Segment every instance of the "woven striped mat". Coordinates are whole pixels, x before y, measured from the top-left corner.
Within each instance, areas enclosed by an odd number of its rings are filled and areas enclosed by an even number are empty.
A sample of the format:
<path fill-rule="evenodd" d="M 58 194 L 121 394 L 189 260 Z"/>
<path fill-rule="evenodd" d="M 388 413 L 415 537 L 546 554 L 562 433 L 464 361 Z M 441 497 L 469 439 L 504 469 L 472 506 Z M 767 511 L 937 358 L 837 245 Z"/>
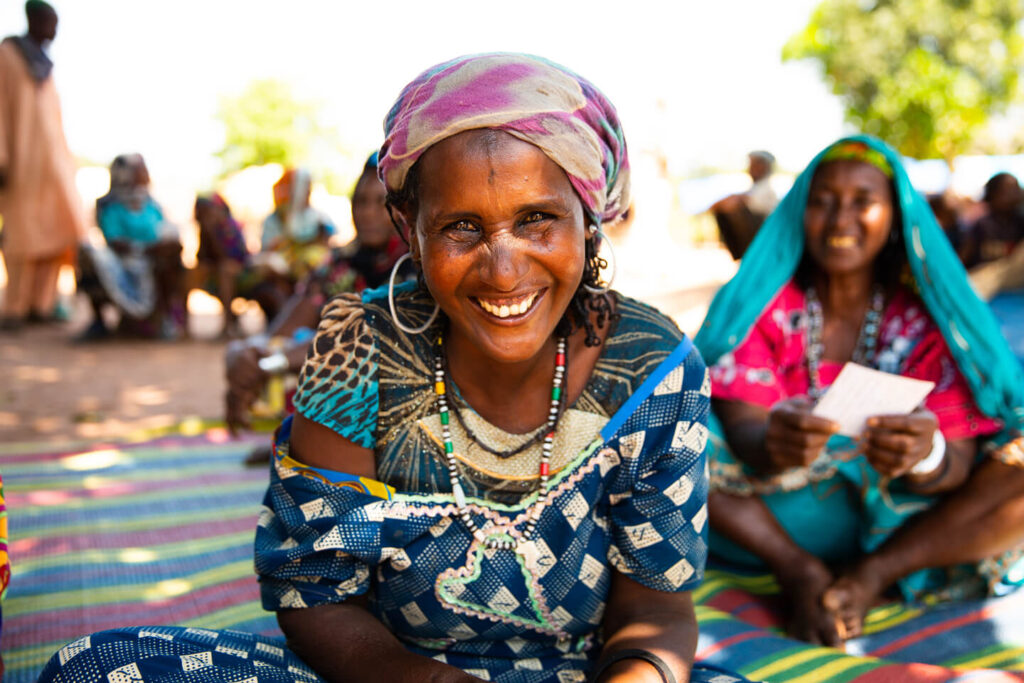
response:
<path fill-rule="evenodd" d="M 864 636 L 847 643 L 846 652 L 802 643 L 784 636 L 780 627 L 782 608 L 776 583 L 770 575 L 746 575 L 719 569 L 709 569 L 703 584 L 694 592 L 701 632 L 697 657 L 739 672 L 752 679 L 806 683 L 855 683 L 968 681 L 986 682 L 1024 682 L 1024 590 L 999 599 L 932 606 L 890 604 L 873 609 L 867 617 Z"/>
<path fill-rule="evenodd" d="M 232 442 L 221 429 L 190 437 L 167 437 L 132 445 L 98 445 L 74 450 L 42 451 L 37 447 L 2 447 L 0 458 L 9 513 L 13 578 L 4 609 L 2 644 L 8 683 L 32 682 L 45 662 L 60 646 L 87 633 L 119 626 L 161 624 L 235 629 L 270 635 L 278 634 L 273 616 L 261 610 L 252 564 L 252 542 L 258 508 L 267 480 L 266 469 L 247 469 L 240 463 L 251 446 L 267 437 Z M 887 681 L 1024 681 L 1024 674 L 975 669 L 1024 670 L 1024 596 L 1024 592 L 990 602 L 925 608 L 894 605 L 874 610 L 868 619 L 867 636 L 849 644 L 848 653 L 802 644 L 782 636 L 778 628 L 779 606 L 773 579 L 712 569 L 696 594 L 701 633 L 697 656 L 760 680 L 800 682 L 841 681 L 872 683 Z"/>
<path fill-rule="evenodd" d="M 160 624 L 229 628 L 276 635 L 276 620 L 260 608 L 252 560 L 252 545 L 257 516 L 268 478 L 265 468 L 246 469 L 241 462 L 254 444 L 267 441 L 267 435 L 233 442 L 223 430 L 214 429 L 193 437 L 171 436 L 133 445 L 100 445 L 69 451 L 40 451 L 39 446 L 1 447 L 0 463 L 9 515 L 12 580 L 3 609 L 2 647 L 7 683 L 29 683 L 59 646 L 88 633 L 117 626 Z"/>

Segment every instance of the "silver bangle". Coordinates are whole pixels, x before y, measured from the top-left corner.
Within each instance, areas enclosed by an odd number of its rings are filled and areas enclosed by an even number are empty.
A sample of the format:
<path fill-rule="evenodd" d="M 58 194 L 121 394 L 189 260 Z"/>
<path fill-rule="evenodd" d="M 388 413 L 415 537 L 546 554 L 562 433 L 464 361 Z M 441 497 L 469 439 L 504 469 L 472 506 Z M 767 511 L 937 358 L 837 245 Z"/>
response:
<path fill-rule="evenodd" d="M 946 441 L 940 430 L 937 427 L 933 433 L 932 442 L 932 449 L 926 457 L 917 463 L 911 468 L 910 473 L 917 476 L 932 474 L 941 467 L 945 458 L 946 448 Z"/>
<path fill-rule="evenodd" d="M 274 375 L 281 374 L 288 370 L 289 366 L 289 362 L 287 357 L 283 351 L 277 351 L 269 355 L 259 359 L 258 366 L 264 372 Z"/>

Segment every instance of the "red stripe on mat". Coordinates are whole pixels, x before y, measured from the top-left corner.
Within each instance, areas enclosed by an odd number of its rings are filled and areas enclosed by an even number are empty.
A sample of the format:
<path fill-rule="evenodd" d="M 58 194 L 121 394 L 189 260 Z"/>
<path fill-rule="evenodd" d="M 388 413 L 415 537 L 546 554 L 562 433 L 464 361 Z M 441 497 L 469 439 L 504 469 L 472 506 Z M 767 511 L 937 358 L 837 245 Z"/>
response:
<path fill-rule="evenodd" d="M 725 589 L 708 600 L 704 604 L 729 614 L 747 624 L 761 628 L 768 629 L 781 626 L 779 618 L 763 598 L 739 589 Z"/>
<path fill-rule="evenodd" d="M 269 438 L 269 434 L 248 434 L 236 439 L 232 439 L 225 428 L 211 428 L 202 434 L 193 436 L 173 436 L 161 437 L 148 441 L 126 442 L 102 442 L 90 443 L 88 447 L 60 448 L 51 451 L 46 444 L 39 444 L 40 452 L 9 454 L 4 454 L 0 445 L 0 463 L 13 464 L 47 462 L 70 456 L 102 450 L 120 450 L 129 452 L 136 448 L 181 448 L 204 444 L 211 445 L 222 445 L 229 442 L 242 446 L 254 445 L 265 443 Z"/>
<path fill-rule="evenodd" d="M 255 575 L 213 585 L 172 598 L 142 602 L 126 603 L 120 602 L 84 607 L 80 606 L 57 610 L 29 613 L 4 620 L 4 648 L 7 652 L 14 648 L 33 646 L 42 642 L 69 641 L 93 632 L 114 628 L 160 624 L 173 624 L 204 617 L 218 610 L 259 600 L 259 589 Z M 38 624 L 49 624 L 43 633 Z"/>
<path fill-rule="evenodd" d="M 750 631 L 734 635 L 716 643 L 696 653 L 695 658 L 698 660 L 703 660 L 712 655 L 737 643 L 766 636 L 763 632 L 757 631 Z"/>
<path fill-rule="evenodd" d="M 933 665 L 917 663 L 901 663 L 897 664 L 888 664 L 862 673 L 852 680 L 856 683 L 906 683 L 911 680 L 915 683 L 944 683 L 953 679 L 957 674 L 949 669 Z"/>
<path fill-rule="evenodd" d="M 63 553 L 95 549 L 116 549 L 133 548 L 198 539 L 250 530 L 255 534 L 259 510 L 255 504 L 252 514 L 233 519 L 207 522 L 197 522 L 187 525 L 166 527 L 135 532 L 115 532 L 41 538 L 21 538 L 9 543 L 11 557 L 27 558 L 56 555 Z"/>
<path fill-rule="evenodd" d="M 996 610 L 988 609 L 983 609 L 952 619 L 938 623 L 922 629 L 874 650 L 868 653 L 872 657 L 883 657 L 901 649 L 927 639 L 936 634 L 954 628 L 986 619 L 994 614 Z"/>
<path fill-rule="evenodd" d="M 113 474 L 109 483 L 93 488 L 39 489 L 22 493 L 11 493 L 5 497 L 9 509 L 43 508 L 63 505 L 74 499 L 113 499 L 119 496 L 130 495 L 155 491 L 194 488 L 227 483 L 237 483 L 269 481 L 269 474 L 262 469 L 256 470 L 231 470 L 202 475 L 185 479 L 134 482 L 117 480 Z"/>

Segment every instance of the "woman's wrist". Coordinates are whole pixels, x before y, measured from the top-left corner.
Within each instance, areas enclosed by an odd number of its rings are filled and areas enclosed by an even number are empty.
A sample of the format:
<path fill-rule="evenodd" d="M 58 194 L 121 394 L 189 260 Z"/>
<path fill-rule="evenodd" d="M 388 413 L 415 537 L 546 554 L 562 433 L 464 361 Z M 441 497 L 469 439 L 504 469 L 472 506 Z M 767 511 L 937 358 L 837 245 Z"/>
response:
<path fill-rule="evenodd" d="M 625 648 L 604 654 L 592 673 L 590 678 L 591 682 L 634 681 L 640 683 L 647 681 L 654 683 L 676 683 L 676 678 L 668 664 L 660 657 L 649 650 L 637 648 Z"/>
<path fill-rule="evenodd" d="M 639 659 L 624 659 L 615 662 L 603 669 L 598 676 L 592 679 L 593 683 L 663 683 L 663 678 L 657 668 L 649 662 Z"/>
<path fill-rule="evenodd" d="M 942 433 L 939 429 L 935 429 L 933 433 L 931 450 L 926 457 L 915 464 L 908 473 L 918 478 L 937 478 L 946 468 L 947 463 L 946 454 L 946 441 Z"/>

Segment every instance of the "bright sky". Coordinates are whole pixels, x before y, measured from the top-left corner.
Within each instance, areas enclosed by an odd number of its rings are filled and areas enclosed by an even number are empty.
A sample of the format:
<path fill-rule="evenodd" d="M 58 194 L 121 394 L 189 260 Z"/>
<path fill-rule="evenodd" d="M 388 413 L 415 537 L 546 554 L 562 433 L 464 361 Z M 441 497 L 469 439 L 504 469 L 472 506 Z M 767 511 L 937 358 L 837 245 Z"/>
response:
<path fill-rule="evenodd" d="M 618 107 L 634 157 L 656 147 L 663 150 L 675 175 L 705 166 L 741 169 L 750 148 L 772 149 L 784 168 L 798 169 L 822 146 L 843 132 L 841 108 L 811 64 L 781 64 L 780 51 L 787 38 L 803 26 L 817 0 L 744 0 L 618 1 L 519 0 L 501 3 L 460 0 L 394 0 L 390 2 L 187 0 L 160 3 L 131 0 L 52 1 L 61 17 L 58 35 L 51 49 L 70 147 L 79 157 L 104 164 L 123 151 L 143 152 L 156 182 L 162 179 L 204 190 L 219 167 L 213 155 L 223 135 L 214 118 L 219 94 L 237 94 L 251 79 L 274 77 L 292 82 L 299 97 L 324 102 L 326 123 L 338 129 L 355 165 L 381 141 L 381 119 L 402 86 L 422 69 L 459 54 L 500 50 L 534 52 L 566 65 L 595 82 Z M 0 5 L 0 25 L 7 34 L 25 30 L 21 1 Z"/>

